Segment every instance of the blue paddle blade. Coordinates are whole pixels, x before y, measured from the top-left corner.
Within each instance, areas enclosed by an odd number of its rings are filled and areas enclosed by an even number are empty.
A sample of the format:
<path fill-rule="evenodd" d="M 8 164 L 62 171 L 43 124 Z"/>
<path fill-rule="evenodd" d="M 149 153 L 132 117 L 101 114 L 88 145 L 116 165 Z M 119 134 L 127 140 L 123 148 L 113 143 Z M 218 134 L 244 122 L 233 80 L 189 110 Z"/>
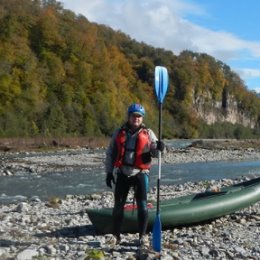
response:
<path fill-rule="evenodd" d="M 155 69 L 155 91 L 157 98 L 158 102 L 161 104 L 162 104 L 168 88 L 168 72 L 166 68 L 161 66 L 156 66 Z"/>
<path fill-rule="evenodd" d="M 154 251 L 159 252 L 161 251 L 161 231 L 162 227 L 161 225 L 160 214 L 157 214 L 153 227 L 152 234 L 152 246 L 154 250 Z"/>

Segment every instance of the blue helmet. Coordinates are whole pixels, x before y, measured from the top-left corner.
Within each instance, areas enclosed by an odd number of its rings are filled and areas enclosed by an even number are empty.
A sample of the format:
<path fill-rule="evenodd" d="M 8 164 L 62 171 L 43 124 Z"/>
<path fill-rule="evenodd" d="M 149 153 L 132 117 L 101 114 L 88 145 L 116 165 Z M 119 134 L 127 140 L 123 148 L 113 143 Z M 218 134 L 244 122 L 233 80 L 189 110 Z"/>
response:
<path fill-rule="evenodd" d="M 128 116 L 133 113 L 135 113 L 141 115 L 143 118 L 145 114 L 145 110 L 143 106 L 139 104 L 133 103 L 135 104 L 130 105 L 128 109 Z"/>

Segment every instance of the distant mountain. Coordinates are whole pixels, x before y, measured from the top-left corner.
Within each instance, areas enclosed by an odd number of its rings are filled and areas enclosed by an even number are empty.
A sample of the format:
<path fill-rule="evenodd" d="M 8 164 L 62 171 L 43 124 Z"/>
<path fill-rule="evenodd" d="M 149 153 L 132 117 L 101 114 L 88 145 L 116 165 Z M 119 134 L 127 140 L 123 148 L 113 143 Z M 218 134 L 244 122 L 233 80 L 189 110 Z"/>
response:
<path fill-rule="evenodd" d="M 33 136 L 37 135 L 58 136 L 103 136 L 109 135 L 124 121 L 128 105 L 133 102 L 141 102 L 147 110 L 145 121 L 148 126 L 157 129 L 158 121 L 158 110 L 153 91 L 154 69 L 156 65 L 167 66 L 170 78 L 170 86 L 163 107 L 163 136 L 168 138 L 179 137 L 183 138 L 204 137 L 239 137 L 245 132 L 243 127 L 259 129 L 260 111 L 260 101 L 256 94 L 249 92 L 240 78 L 229 66 L 207 54 L 184 51 L 178 56 L 167 50 L 155 48 L 144 43 L 140 43 L 132 39 L 128 35 L 105 26 L 89 22 L 86 18 L 64 9 L 60 3 L 53 0 L 1 0 L 0 8 L 0 136 Z"/>

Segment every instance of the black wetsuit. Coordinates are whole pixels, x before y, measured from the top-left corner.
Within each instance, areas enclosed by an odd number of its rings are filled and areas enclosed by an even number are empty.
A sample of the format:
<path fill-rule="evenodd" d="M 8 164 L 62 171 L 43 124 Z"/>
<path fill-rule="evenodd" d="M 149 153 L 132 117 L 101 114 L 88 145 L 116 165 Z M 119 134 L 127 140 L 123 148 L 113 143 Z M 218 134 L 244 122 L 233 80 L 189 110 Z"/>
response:
<path fill-rule="evenodd" d="M 141 172 L 134 176 L 129 177 L 125 175 L 121 172 L 118 172 L 118 174 L 115 188 L 115 192 L 114 196 L 115 198 L 115 202 L 113 211 L 114 227 L 114 236 L 115 234 L 118 238 L 120 234 L 120 230 L 124 214 L 124 207 L 130 188 L 134 187 L 136 203 L 137 203 L 138 215 L 138 224 L 139 236 L 142 237 L 146 232 L 147 225 L 148 219 L 147 200 L 147 196 L 149 183 L 149 178 L 147 173 L 143 173 Z"/>

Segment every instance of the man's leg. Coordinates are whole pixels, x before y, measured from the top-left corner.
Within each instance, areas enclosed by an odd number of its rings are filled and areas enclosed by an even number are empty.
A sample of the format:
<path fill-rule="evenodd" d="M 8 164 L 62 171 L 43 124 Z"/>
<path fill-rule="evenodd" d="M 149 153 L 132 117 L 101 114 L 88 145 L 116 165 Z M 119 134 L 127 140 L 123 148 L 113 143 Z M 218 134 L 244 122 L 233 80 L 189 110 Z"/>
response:
<path fill-rule="evenodd" d="M 136 198 L 138 210 L 138 219 L 139 237 L 140 241 L 142 238 L 146 233 L 148 221 L 148 217 L 147 200 L 148 187 L 149 183 L 149 178 L 147 174 L 143 173 L 139 173 L 136 177 Z"/>
<path fill-rule="evenodd" d="M 113 217 L 113 233 L 116 237 L 118 241 L 119 243 L 120 241 L 120 237 L 121 227 L 123 219 L 124 213 L 124 207 L 127 197 L 130 187 L 126 176 L 123 174 L 119 172 L 118 175 L 115 188 L 115 192 L 114 196 L 115 202 L 114 200 Z"/>

